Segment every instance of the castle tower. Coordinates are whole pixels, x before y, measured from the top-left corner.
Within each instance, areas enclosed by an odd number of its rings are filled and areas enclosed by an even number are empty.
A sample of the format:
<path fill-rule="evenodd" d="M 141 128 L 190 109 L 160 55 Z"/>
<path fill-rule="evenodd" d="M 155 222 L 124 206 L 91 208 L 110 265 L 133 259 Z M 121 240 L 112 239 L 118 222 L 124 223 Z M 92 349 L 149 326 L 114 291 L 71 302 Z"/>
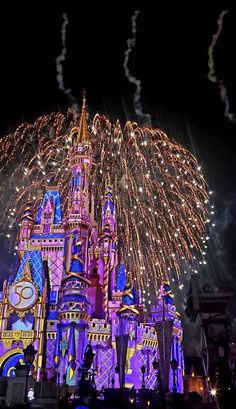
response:
<path fill-rule="evenodd" d="M 84 97 L 79 127 L 73 128 L 71 132 L 72 146 L 70 154 L 70 164 L 72 174 L 70 192 L 68 200 L 68 210 L 63 222 L 66 236 L 65 257 L 65 275 L 61 283 L 61 287 L 59 292 L 58 313 L 59 325 L 57 333 L 57 337 L 61 337 L 62 353 L 59 359 L 58 369 L 61 375 L 66 374 L 67 385 L 75 385 L 78 380 L 77 378 L 76 363 L 82 364 L 83 353 L 87 343 L 87 328 L 90 317 L 90 308 L 87 296 L 90 283 L 88 278 L 89 274 L 89 258 L 88 254 L 89 246 L 89 240 L 93 225 L 90 213 L 90 200 L 88 187 L 90 171 L 92 164 L 92 154 L 87 123 L 86 101 Z M 58 346 L 56 343 L 55 348 L 54 357 L 58 356 Z"/>
<path fill-rule="evenodd" d="M 131 287 L 130 283 L 126 283 L 123 291 L 122 300 L 118 314 L 119 318 L 118 335 L 116 336 L 117 356 L 117 360 L 119 367 L 119 374 L 120 388 L 125 384 L 130 385 L 130 378 L 132 378 L 132 365 L 131 361 L 134 355 L 136 350 L 137 332 L 137 320 L 139 313 L 136 307 L 136 296 L 134 288 Z"/>
<path fill-rule="evenodd" d="M 20 258 L 22 258 L 24 254 L 24 252 L 27 248 L 28 244 L 29 244 L 33 229 L 34 225 L 34 222 L 32 209 L 32 205 L 30 200 L 28 200 L 24 208 L 23 213 L 20 220 L 20 228 L 18 242 L 18 253 Z"/>
<path fill-rule="evenodd" d="M 118 324 L 119 320 L 118 319 L 118 314 L 122 300 L 123 294 L 124 289 L 127 281 L 125 267 L 124 261 L 123 254 L 122 254 L 120 263 L 119 264 L 117 270 L 116 279 L 114 288 L 112 292 L 112 299 L 109 303 L 109 318 Z"/>
<path fill-rule="evenodd" d="M 160 371 L 162 379 L 162 384 L 164 389 L 172 391 L 173 385 L 173 372 L 170 366 L 170 361 L 174 359 L 177 361 L 176 378 L 176 387 L 178 392 L 183 393 L 183 378 L 182 376 L 184 368 L 183 353 L 182 346 L 183 330 L 180 319 L 180 315 L 177 311 L 174 302 L 174 297 L 171 290 L 169 282 L 164 282 L 161 287 L 157 295 L 156 304 L 151 309 L 151 315 L 156 327 L 160 358 Z"/>
<path fill-rule="evenodd" d="M 89 239 L 92 228 L 92 218 L 90 212 L 89 181 L 90 172 L 92 164 L 92 150 L 91 143 L 89 139 L 89 134 L 87 120 L 86 101 L 84 96 L 79 127 L 75 127 L 71 130 L 70 137 L 72 141 L 72 145 L 70 153 L 71 181 L 70 191 L 68 201 L 68 210 L 63 223 L 66 235 L 66 244 L 65 248 L 66 252 L 65 256 L 66 260 L 65 265 L 66 273 L 70 271 L 71 259 L 73 251 L 72 244 L 74 237 L 79 234 L 81 239 L 82 255 L 83 271 L 87 276 L 88 272 L 88 255 Z"/>
<path fill-rule="evenodd" d="M 105 192 L 105 198 L 103 203 L 102 218 L 102 232 L 100 236 L 100 248 L 101 254 L 99 262 L 99 271 L 103 288 L 104 295 L 103 302 L 103 310 L 105 314 L 105 318 L 109 316 L 109 303 L 112 299 L 112 292 L 114 291 L 115 281 L 115 274 L 117 263 L 117 256 L 116 245 L 117 239 L 116 230 L 115 207 L 110 179 L 109 176 L 106 183 Z"/>
<path fill-rule="evenodd" d="M 44 194 L 40 205 L 36 213 L 34 230 L 32 235 L 30 244 L 32 248 L 37 248 L 41 250 L 46 273 L 49 286 L 48 290 L 51 291 L 51 298 L 57 300 L 58 296 L 58 292 L 63 276 L 64 237 L 64 230 L 62 224 L 62 217 L 61 202 L 59 186 L 48 186 Z"/>

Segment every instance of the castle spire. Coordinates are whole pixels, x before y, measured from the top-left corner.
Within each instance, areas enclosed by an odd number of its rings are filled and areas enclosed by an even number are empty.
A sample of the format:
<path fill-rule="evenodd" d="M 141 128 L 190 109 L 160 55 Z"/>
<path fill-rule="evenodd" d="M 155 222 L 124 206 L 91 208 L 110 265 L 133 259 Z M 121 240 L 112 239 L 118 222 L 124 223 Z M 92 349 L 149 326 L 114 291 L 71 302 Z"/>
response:
<path fill-rule="evenodd" d="M 109 224 L 111 232 L 115 232 L 115 206 L 113 196 L 112 186 L 111 183 L 110 175 L 108 172 L 108 176 L 106 181 L 105 192 L 105 198 L 103 206 L 103 218 L 102 222 L 103 224 L 103 228 L 104 228 Z"/>
<path fill-rule="evenodd" d="M 23 211 L 20 220 L 20 227 L 18 245 L 18 253 L 21 259 L 23 257 L 24 253 L 24 252 L 27 248 L 27 246 L 32 234 L 34 226 L 34 220 L 31 201 L 29 197 L 23 209 Z"/>
<path fill-rule="evenodd" d="M 72 143 L 77 146 L 78 145 L 86 141 L 89 141 L 89 135 L 88 126 L 87 122 L 88 114 L 86 107 L 86 96 L 84 91 L 83 97 L 83 101 L 81 113 L 80 118 L 79 126 L 77 127 L 72 128 L 70 134 L 72 138 Z"/>
<path fill-rule="evenodd" d="M 35 221 L 33 219 L 32 204 L 30 198 L 31 197 L 29 197 L 23 211 L 23 213 L 21 217 L 21 221 L 27 221 L 31 222 Z"/>
<path fill-rule="evenodd" d="M 88 127 L 87 122 L 87 118 L 88 116 L 86 108 L 86 98 L 85 91 L 83 97 L 83 102 L 81 115 L 80 120 L 79 131 L 77 143 L 80 143 L 85 141 L 89 139 Z"/>

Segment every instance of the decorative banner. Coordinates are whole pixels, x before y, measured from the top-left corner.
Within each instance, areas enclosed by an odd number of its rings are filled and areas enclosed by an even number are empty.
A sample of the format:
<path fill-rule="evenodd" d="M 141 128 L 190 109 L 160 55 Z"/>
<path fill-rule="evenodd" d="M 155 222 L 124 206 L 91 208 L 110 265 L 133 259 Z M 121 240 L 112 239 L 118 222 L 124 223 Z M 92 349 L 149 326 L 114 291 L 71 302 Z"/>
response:
<path fill-rule="evenodd" d="M 69 339 L 68 344 L 68 362 L 74 361 L 76 359 L 75 342 L 75 322 L 72 322 L 70 325 Z"/>
<path fill-rule="evenodd" d="M 157 336 L 160 358 L 160 374 L 162 385 L 162 387 L 164 391 L 168 391 L 169 389 L 169 373 L 170 369 L 171 351 L 171 345 L 173 329 L 173 320 L 163 321 L 165 320 L 156 323 L 156 325 Z"/>
<path fill-rule="evenodd" d="M 66 337 L 66 335 L 64 335 L 60 343 L 60 350 L 62 354 L 62 357 L 64 357 L 67 350 L 68 345 Z"/>
<path fill-rule="evenodd" d="M 124 335 L 116 336 L 116 342 L 117 360 L 117 364 L 119 367 L 119 379 L 121 389 L 124 386 L 125 382 L 125 367 L 126 363 L 127 351 L 129 335 L 127 334 L 128 335 Z"/>

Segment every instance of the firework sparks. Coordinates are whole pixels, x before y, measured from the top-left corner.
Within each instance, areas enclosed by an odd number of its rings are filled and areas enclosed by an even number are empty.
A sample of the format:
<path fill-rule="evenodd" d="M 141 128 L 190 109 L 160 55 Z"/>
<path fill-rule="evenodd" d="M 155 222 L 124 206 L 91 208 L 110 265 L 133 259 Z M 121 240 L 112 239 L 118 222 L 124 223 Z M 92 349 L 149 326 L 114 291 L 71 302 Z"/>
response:
<path fill-rule="evenodd" d="M 200 168 L 194 156 L 182 146 L 159 129 L 140 128 L 137 123 L 127 122 L 123 129 L 118 120 L 114 125 L 104 116 L 96 114 L 90 126 L 90 131 L 94 157 L 94 165 L 92 169 L 91 184 L 97 202 L 95 206 L 97 221 L 101 214 L 101 198 L 104 193 L 105 180 L 109 171 L 117 208 L 117 224 L 118 236 L 127 261 L 128 270 L 144 293 L 150 295 L 149 291 L 150 282 L 156 290 L 162 281 L 171 273 L 173 278 L 181 280 L 183 271 L 179 268 L 184 264 L 189 267 L 194 264 L 195 257 L 200 255 L 202 263 L 205 263 L 205 249 L 208 238 L 205 234 L 205 228 L 208 218 L 208 195 L 207 186 Z M 65 211 L 67 207 L 67 200 L 70 181 L 69 154 L 71 146 L 70 129 L 79 122 L 75 113 L 69 110 L 66 115 L 57 113 L 41 117 L 33 124 L 22 124 L 14 133 L 3 138 L 0 150 L 0 174 L 4 182 L 0 191 L 1 209 L 6 209 L 0 220 L 4 220 L 2 228 L 11 240 L 15 239 L 13 232 L 20 216 L 20 211 L 30 195 L 36 210 L 46 185 L 59 185 Z"/>

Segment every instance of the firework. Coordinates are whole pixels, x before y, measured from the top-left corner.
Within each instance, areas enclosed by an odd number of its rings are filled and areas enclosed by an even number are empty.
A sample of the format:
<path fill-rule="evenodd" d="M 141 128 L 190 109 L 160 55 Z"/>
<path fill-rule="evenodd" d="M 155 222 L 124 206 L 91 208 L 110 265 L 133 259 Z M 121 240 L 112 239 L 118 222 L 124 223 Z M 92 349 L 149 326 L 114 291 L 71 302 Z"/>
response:
<path fill-rule="evenodd" d="M 182 269 L 183 264 L 193 269 L 194 259 L 199 256 L 203 264 L 207 237 L 205 231 L 208 214 L 208 205 L 209 199 L 207 186 L 200 167 L 193 155 L 176 141 L 169 138 L 161 129 L 140 128 L 136 123 L 128 121 L 122 129 L 119 121 L 113 124 L 104 116 L 96 114 L 89 127 L 94 155 L 91 180 L 91 188 L 96 199 L 95 208 L 96 220 L 101 212 L 101 199 L 104 193 L 105 179 L 110 175 L 117 212 L 117 228 L 120 250 L 124 253 L 129 273 L 144 293 L 150 294 L 149 287 L 158 288 L 161 281 L 171 275 L 181 283 Z M 67 200 L 70 181 L 69 154 L 71 146 L 70 130 L 78 124 L 77 114 L 69 109 L 66 115 L 57 113 L 41 117 L 33 124 L 22 124 L 14 133 L 3 138 L 0 150 L 0 172 L 2 181 L 0 195 L 2 215 L 2 230 L 13 242 L 14 238 L 14 227 L 18 224 L 21 209 L 30 196 L 36 209 L 39 204 L 44 188 L 48 185 L 59 185 L 65 212 L 67 208 Z"/>

